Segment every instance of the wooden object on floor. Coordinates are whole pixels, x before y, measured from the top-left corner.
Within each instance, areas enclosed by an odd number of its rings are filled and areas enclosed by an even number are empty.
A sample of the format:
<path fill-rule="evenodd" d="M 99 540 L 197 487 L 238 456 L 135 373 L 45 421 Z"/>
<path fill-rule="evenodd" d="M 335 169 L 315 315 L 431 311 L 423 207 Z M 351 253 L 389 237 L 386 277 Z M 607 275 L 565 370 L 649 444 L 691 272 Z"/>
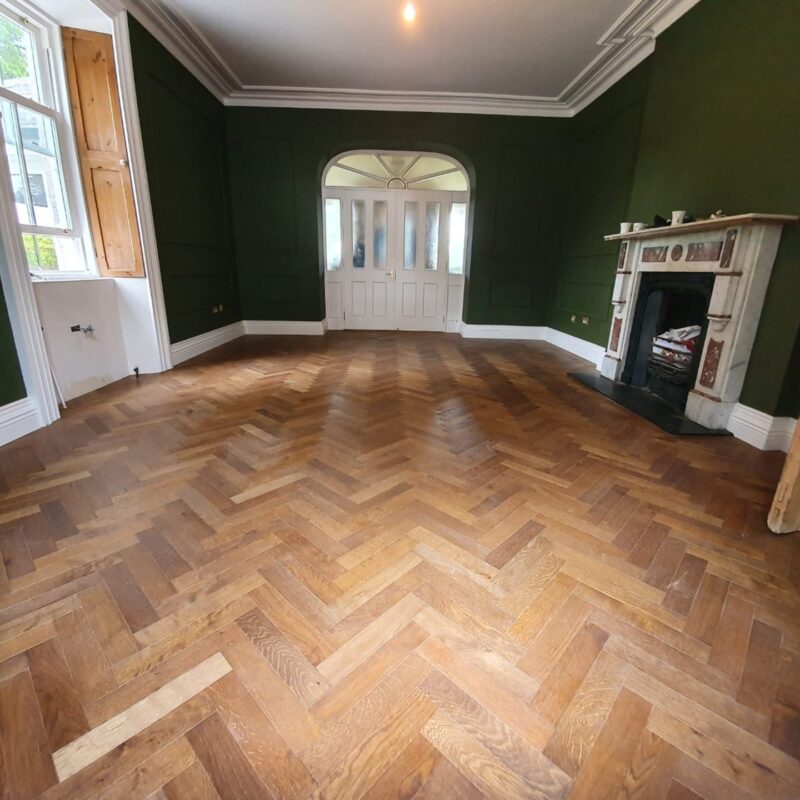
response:
<path fill-rule="evenodd" d="M 107 34 L 64 27 L 62 33 L 66 71 L 83 187 L 100 274 L 111 277 L 137 277 L 145 275 L 124 132 L 116 72 L 112 37 Z"/>
<path fill-rule="evenodd" d="M 121 381 L 73 402 L 60 421 L 0 450 L 0 795 L 6 800 L 237 798 L 616 798 L 738 800 L 800 797 L 800 537 L 772 537 L 764 523 L 783 458 L 728 438 L 674 439 L 566 377 L 582 363 L 547 344 L 465 340 L 447 334 L 342 333 L 324 337 L 253 337 L 234 342 L 165 374 Z"/>
<path fill-rule="evenodd" d="M 800 424 L 797 425 L 793 438 L 775 494 L 768 520 L 769 527 L 775 534 L 781 534 L 800 531 Z"/>

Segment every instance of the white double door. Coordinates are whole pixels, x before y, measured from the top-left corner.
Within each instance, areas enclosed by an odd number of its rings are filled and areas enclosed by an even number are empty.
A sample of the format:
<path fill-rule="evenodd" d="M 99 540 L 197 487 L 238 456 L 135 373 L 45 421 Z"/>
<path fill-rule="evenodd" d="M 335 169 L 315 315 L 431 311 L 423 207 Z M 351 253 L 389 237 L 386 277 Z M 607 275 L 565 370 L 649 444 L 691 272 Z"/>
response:
<path fill-rule="evenodd" d="M 326 269 L 326 313 L 331 327 L 378 330 L 441 331 L 445 329 L 448 285 L 448 234 L 452 192 L 397 190 L 361 190 L 341 189 L 326 192 L 326 200 L 340 200 L 341 249 L 339 269 Z M 326 225 L 334 225 L 337 221 L 326 216 Z M 331 235 L 326 231 L 326 247 L 330 247 Z M 330 254 L 326 252 L 326 264 L 331 265 Z"/>

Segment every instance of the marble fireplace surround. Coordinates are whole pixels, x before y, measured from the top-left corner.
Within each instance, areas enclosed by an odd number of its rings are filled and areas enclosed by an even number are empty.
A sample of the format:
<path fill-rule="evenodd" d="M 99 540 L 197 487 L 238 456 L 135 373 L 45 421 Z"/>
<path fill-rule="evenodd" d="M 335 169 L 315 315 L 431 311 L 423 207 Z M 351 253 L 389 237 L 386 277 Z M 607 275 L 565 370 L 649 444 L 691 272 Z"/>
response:
<path fill-rule="evenodd" d="M 635 232 L 605 236 L 606 241 L 620 241 L 620 250 L 612 301 L 614 309 L 608 346 L 601 364 L 601 374 L 612 380 L 619 380 L 625 365 L 642 274 L 646 272 L 694 272 L 713 273 L 715 278 L 707 315 L 709 324 L 695 384 L 688 396 L 685 417 L 711 429 L 725 429 L 741 392 L 783 226 L 798 220 L 796 216 L 749 213 L 739 215 Z"/>

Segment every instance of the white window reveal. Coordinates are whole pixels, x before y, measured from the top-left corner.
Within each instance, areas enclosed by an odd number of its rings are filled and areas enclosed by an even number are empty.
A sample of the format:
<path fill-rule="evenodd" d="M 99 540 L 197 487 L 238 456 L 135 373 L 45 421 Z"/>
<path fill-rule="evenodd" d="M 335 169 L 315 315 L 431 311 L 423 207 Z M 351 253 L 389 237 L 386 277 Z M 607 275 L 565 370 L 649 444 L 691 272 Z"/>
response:
<path fill-rule="evenodd" d="M 42 273 L 86 270 L 80 232 L 76 230 L 71 199 L 78 195 L 70 191 L 65 177 L 62 136 L 69 129 L 57 103 L 50 76 L 44 31 L 5 7 L 0 7 L 0 109 L 6 157 L 14 196 L 15 207 L 29 268 Z"/>

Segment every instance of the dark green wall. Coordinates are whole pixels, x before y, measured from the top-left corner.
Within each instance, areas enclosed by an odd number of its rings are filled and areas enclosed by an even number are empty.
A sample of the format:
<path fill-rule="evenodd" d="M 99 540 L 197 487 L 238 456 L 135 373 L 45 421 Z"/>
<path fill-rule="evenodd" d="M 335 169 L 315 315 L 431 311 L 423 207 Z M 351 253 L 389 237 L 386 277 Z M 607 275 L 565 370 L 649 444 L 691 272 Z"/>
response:
<path fill-rule="evenodd" d="M 634 219 L 646 219 L 674 208 L 687 208 L 699 216 L 721 209 L 731 214 L 751 211 L 800 214 L 800 4 L 795 0 L 773 0 L 757 3 L 746 0 L 704 0 L 659 37 L 654 57 L 629 212 Z M 784 230 L 742 396 L 742 402 L 771 414 L 796 414 L 800 408 L 800 389 L 797 372 L 791 378 L 787 373 L 800 328 L 800 227 Z"/>
<path fill-rule="evenodd" d="M 324 310 L 320 246 L 320 191 L 323 168 L 332 157 L 346 150 L 364 148 L 437 151 L 457 157 L 470 172 L 474 220 L 471 263 L 467 280 L 465 318 L 469 323 L 544 324 L 552 290 L 552 278 L 559 251 L 563 176 L 567 152 L 567 120 L 433 114 L 244 108 L 228 108 L 227 112 L 231 189 L 243 316 L 247 319 L 321 320 Z"/>
<path fill-rule="evenodd" d="M 673 208 L 686 208 L 699 217 L 721 208 L 729 214 L 751 211 L 800 214 L 800 104 L 797 81 L 800 71 L 800 4 L 795 0 L 772 0 L 768 3 L 753 3 L 748 0 L 704 0 L 659 37 L 654 55 L 575 118 L 577 145 L 569 201 L 571 209 L 551 325 L 603 345 L 607 340 L 616 248 L 602 245 L 601 233 L 614 231 L 623 219 L 649 221 L 656 212 L 666 217 Z M 771 414 L 796 416 L 800 410 L 800 228 L 785 228 L 741 399 L 744 403 Z M 594 316 L 589 329 L 569 323 L 569 312 Z"/>
<path fill-rule="evenodd" d="M 227 149 L 225 138 L 224 107 L 137 22 L 130 17 L 130 31 L 136 87 L 171 342 L 180 341 L 241 319 L 231 227 L 226 161 Z M 211 308 L 222 304 L 223 313 L 213 314 Z"/>
<path fill-rule="evenodd" d="M 567 212 L 565 217 L 563 255 L 558 270 L 556 288 L 549 316 L 551 326 L 601 345 L 607 344 L 611 315 L 611 295 L 618 250 L 614 244 L 605 242 L 603 236 L 618 229 L 619 222 L 626 218 L 636 162 L 642 119 L 650 72 L 649 59 L 624 78 L 573 120 L 571 128 L 574 147 L 569 174 Z M 583 316 L 589 316 L 588 328 L 580 322 Z M 574 314 L 578 320 L 573 324 L 569 318 Z"/>
<path fill-rule="evenodd" d="M 20 367 L 4 295 L 0 285 L 0 406 L 26 397 L 26 391 Z"/>

